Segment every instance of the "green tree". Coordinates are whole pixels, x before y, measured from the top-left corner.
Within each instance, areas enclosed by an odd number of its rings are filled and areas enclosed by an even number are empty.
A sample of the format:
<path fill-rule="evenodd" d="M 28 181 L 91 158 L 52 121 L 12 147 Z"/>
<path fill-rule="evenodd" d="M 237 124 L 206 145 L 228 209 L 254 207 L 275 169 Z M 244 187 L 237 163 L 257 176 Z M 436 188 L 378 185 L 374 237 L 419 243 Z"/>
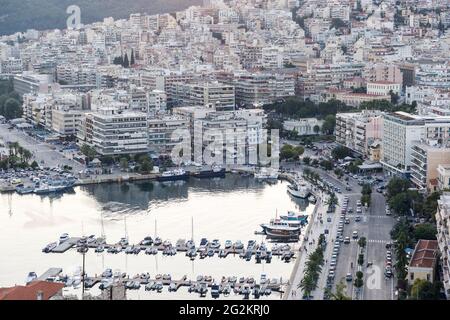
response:
<path fill-rule="evenodd" d="M 135 64 L 135 56 L 134 49 L 132 49 L 131 54 L 130 62 L 130 66 L 134 66 Z"/>
<path fill-rule="evenodd" d="M 331 300 L 351 300 L 351 297 L 350 297 L 345 294 L 347 287 L 343 281 L 341 280 L 336 286 L 336 292 L 334 293 L 329 290 L 328 290 Z"/>
<path fill-rule="evenodd" d="M 125 56 L 123 60 L 124 61 L 123 63 L 123 67 L 125 68 L 129 68 L 130 66 L 129 59 L 127 53 L 125 53 Z"/>
<path fill-rule="evenodd" d="M 331 153 L 334 159 L 337 160 L 343 159 L 349 156 L 352 156 L 352 152 L 349 148 L 342 146 L 337 146 L 337 147 L 333 149 Z"/>
<path fill-rule="evenodd" d="M 88 161 L 92 161 L 97 155 L 97 154 L 96 150 L 92 147 L 86 144 L 83 144 L 80 149 L 81 153 L 87 157 L 88 159 Z"/>
<path fill-rule="evenodd" d="M 322 126 L 322 132 L 325 134 L 333 134 L 334 132 L 335 127 L 336 123 L 336 117 L 333 115 L 327 115 L 324 120 L 324 122 Z"/>
<path fill-rule="evenodd" d="M 440 296 L 440 289 L 442 285 L 439 281 L 434 284 L 424 279 L 416 279 L 411 287 L 410 299 L 419 300 L 438 300 Z"/>
<path fill-rule="evenodd" d="M 122 170 L 124 170 L 128 169 L 129 165 L 128 159 L 126 158 L 121 158 L 120 161 L 120 166 Z"/>
<path fill-rule="evenodd" d="M 360 254 L 358 255 L 358 259 L 357 261 L 360 266 L 362 266 L 364 263 L 364 254 Z"/>
<path fill-rule="evenodd" d="M 367 241 L 365 237 L 361 237 L 358 241 L 358 245 L 362 248 L 365 248 Z"/>
<path fill-rule="evenodd" d="M 321 129 L 319 125 L 315 125 L 313 129 L 313 130 L 315 134 L 319 134 Z"/>
<path fill-rule="evenodd" d="M 19 118 L 22 116 L 22 108 L 19 101 L 18 100 L 13 98 L 8 98 L 5 102 L 2 109 L 2 115 L 8 120 L 12 119 Z"/>
<path fill-rule="evenodd" d="M 409 180 L 404 179 L 397 177 L 393 177 L 389 182 L 387 186 L 387 198 L 389 199 L 396 195 L 400 193 L 406 192 L 410 186 L 410 184 Z"/>
<path fill-rule="evenodd" d="M 405 215 L 409 214 L 409 211 L 411 207 L 411 200 L 408 194 L 409 193 L 404 192 L 395 195 L 391 197 L 388 203 L 389 203 L 389 207 L 399 215 L 405 216 Z"/>
<path fill-rule="evenodd" d="M 311 161 L 311 158 L 307 156 L 306 155 L 303 159 L 303 163 L 306 165 L 309 165 Z"/>
<path fill-rule="evenodd" d="M 420 224 L 414 227 L 414 238 L 417 240 L 423 239 L 424 240 L 436 240 L 437 230 L 435 225 L 431 224 Z"/>

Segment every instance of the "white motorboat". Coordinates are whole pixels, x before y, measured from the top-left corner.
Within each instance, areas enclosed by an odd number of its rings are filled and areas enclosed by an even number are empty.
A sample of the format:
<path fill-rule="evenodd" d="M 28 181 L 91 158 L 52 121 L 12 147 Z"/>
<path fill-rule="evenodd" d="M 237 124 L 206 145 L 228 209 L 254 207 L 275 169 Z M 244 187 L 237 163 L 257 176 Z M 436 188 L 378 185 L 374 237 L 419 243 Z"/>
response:
<path fill-rule="evenodd" d="M 311 191 L 309 187 L 306 184 L 302 183 L 296 183 L 294 184 L 288 185 L 288 191 L 290 195 L 297 198 L 306 199 L 310 195 Z"/>

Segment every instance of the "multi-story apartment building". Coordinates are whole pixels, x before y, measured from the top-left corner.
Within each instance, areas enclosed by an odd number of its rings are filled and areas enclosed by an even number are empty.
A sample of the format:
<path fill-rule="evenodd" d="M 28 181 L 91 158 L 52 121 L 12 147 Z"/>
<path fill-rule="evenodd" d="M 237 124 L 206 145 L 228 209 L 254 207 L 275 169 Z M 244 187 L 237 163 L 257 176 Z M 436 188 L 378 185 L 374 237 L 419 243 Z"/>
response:
<path fill-rule="evenodd" d="M 438 179 L 439 175 L 438 170 L 438 165 L 446 165 L 450 164 L 450 149 L 437 144 L 433 145 L 425 142 L 417 142 L 412 145 L 411 162 L 411 180 L 419 190 L 425 190 L 433 192 L 438 190 Z"/>
<path fill-rule="evenodd" d="M 396 112 L 383 115 L 383 131 L 382 140 L 383 151 L 381 163 L 388 174 L 410 174 L 411 158 L 413 141 L 419 141 L 423 131 L 425 120 L 421 117 L 402 112 Z"/>
<path fill-rule="evenodd" d="M 13 81 L 14 89 L 19 95 L 23 95 L 29 93 L 36 93 L 41 92 L 45 93 L 48 92 L 48 88 L 52 81 L 50 75 L 43 75 L 31 73 L 24 73 L 21 75 L 14 76 Z"/>
<path fill-rule="evenodd" d="M 202 106 L 213 106 L 216 110 L 223 111 L 231 111 L 235 109 L 235 90 L 234 86 L 216 82 L 182 83 L 176 84 L 172 96 L 173 103 L 179 106 L 187 106 L 191 105 Z"/>
<path fill-rule="evenodd" d="M 170 154 L 173 148 L 181 140 L 172 139 L 173 131 L 180 130 L 186 130 L 189 134 L 190 138 L 189 125 L 190 127 L 189 119 L 186 117 L 178 115 L 162 115 L 152 118 L 148 118 L 148 128 L 149 150 L 156 153 L 166 155 Z"/>
<path fill-rule="evenodd" d="M 68 108 L 56 108 L 52 110 L 52 130 L 62 138 L 70 137 L 74 137 L 77 135 L 77 131 L 80 127 L 81 122 L 85 111 L 81 110 L 72 110 Z"/>
<path fill-rule="evenodd" d="M 94 113 L 86 113 L 80 125 L 80 129 L 78 133 L 78 142 L 80 145 L 87 144 L 94 148 L 101 155 L 135 154 L 140 153 L 147 152 L 149 143 L 148 136 L 147 114 L 138 112 L 123 112 L 112 109 L 104 109 Z"/>
<path fill-rule="evenodd" d="M 150 114 L 154 114 L 162 112 L 166 112 L 165 111 L 167 107 L 167 95 L 164 91 L 155 89 L 147 93 L 148 109 L 148 113 Z"/>
<path fill-rule="evenodd" d="M 450 258 L 449 260 L 450 252 L 450 192 L 445 192 L 438 201 L 438 207 L 436 215 L 437 232 L 438 248 L 439 246 L 441 265 L 442 263 L 442 281 L 447 299 L 450 299 Z"/>
<path fill-rule="evenodd" d="M 416 84 L 420 86 L 425 86 L 437 88 L 450 88 L 450 66 L 448 62 L 441 61 L 432 63 L 421 64 L 416 74 Z"/>
<path fill-rule="evenodd" d="M 336 114 L 336 127 L 335 132 L 336 138 L 336 142 L 366 157 L 368 157 L 370 153 L 370 148 L 373 143 L 381 140 L 383 129 L 383 113 L 376 111 L 370 111 L 366 110 L 359 113 L 340 113 Z"/>
<path fill-rule="evenodd" d="M 235 87 L 236 97 L 236 102 L 241 105 L 244 105 L 258 107 L 262 105 L 271 103 L 281 98 L 295 95 L 295 80 L 293 76 L 281 74 L 255 73 L 248 73 L 242 74 L 236 76 L 233 82 Z"/>
<path fill-rule="evenodd" d="M 450 190 L 450 165 L 446 164 L 439 164 L 437 168 L 438 176 L 437 181 L 438 189 L 439 191 Z"/>

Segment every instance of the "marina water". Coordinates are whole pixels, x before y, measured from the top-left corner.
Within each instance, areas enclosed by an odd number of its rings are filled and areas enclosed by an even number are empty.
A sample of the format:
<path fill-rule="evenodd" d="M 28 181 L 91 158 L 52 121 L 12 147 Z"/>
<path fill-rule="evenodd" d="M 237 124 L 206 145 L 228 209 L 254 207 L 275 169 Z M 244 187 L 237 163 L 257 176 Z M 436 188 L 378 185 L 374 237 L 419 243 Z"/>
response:
<path fill-rule="evenodd" d="M 292 199 L 287 192 L 287 182 L 278 182 L 274 184 L 259 182 L 252 178 L 230 174 L 224 179 L 191 179 L 187 182 L 151 182 L 103 184 L 75 188 L 74 192 L 55 196 L 4 194 L 0 195 L 0 246 L 3 256 L 0 265 L 0 286 L 24 285 L 27 273 L 33 271 L 40 275 L 51 267 L 63 267 L 63 274 L 72 275 L 76 268 L 82 266 L 82 257 L 74 248 L 63 254 L 45 254 L 40 251 L 47 244 L 58 240 L 59 236 L 66 232 L 73 236 L 105 235 L 108 243 L 116 243 L 127 234 L 130 244 L 136 244 L 147 236 L 158 236 L 175 244 L 178 239 L 191 239 L 192 233 L 197 245 L 202 237 L 210 240 L 219 239 L 223 247 L 226 240 L 236 241 L 241 240 L 246 246 L 247 240 L 255 240 L 260 244 L 264 238 L 260 235 L 255 235 L 254 231 L 260 231 L 260 224 L 285 213 L 289 210 L 311 214 L 314 207 L 305 201 Z M 270 264 L 256 264 L 254 259 L 249 262 L 232 256 L 222 259 L 215 257 L 190 261 L 182 252 L 170 258 L 162 255 L 150 256 L 143 254 L 136 255 L 97 253 L 92 248 L 86 255 L 86 271 L 89 276 L 100 274 L 107 268 L 124 272 L 131 276 L 148 271 L 153 279 L 156 274 L 170 274 L 176 281 L 185 275 L 193 281 L 199 275 L 208 275 L 220 282 L 222 276 L 254 277 L 257 282 L 263 272 L 270 278 L 288 280 L 295 262 L 285 263 L 275 257 Z M 162 294 L 146 292 L 142 289 L 137 291 L 127 291 L 128 299 L 199 299 L 198 294 L 189 294 L 186 287 L 175 293 L 168 293 L 166 287 Z M 82 290 L 64 289 L 68 292 L 80 294 Z M 97 286 L 89 291 L 94 295 L 99 294 Z M 280 299 L 279 294 L 272 294 L 268 299 Z M 241 299 L 232 293 L 229 298 Z M 273 244 L 268 244 L 269 250 Z"/>

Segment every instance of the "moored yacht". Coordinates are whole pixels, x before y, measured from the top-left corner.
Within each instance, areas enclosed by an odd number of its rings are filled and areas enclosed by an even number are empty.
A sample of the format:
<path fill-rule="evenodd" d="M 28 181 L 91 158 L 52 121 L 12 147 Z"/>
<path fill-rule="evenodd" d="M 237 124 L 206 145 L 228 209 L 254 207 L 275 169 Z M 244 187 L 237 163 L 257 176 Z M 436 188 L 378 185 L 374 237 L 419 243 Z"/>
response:
<path fill-rule="evenodd" d="M 301 228 L 300 226 L 290 226 L 290 224 L 286 221 L 284 221 L 280 219 L 273 219 L 267 224 L 261 224 L 263 231 L 267 236 L 279 238 L 291 238 L 300 236 Z"/>
<path fill-rule="evenodd" d="M 296 184 L 292 184 L 288 185 L 288 193 L 292 196 L 298 198 L 305 199 L 310 195 L 311 191 L 309 187 L 305 184 L 299 183 L 294 183 Z"/>
<path fill-rule="evenodd" d="M 157 177 L 157 181 L 170 181 L 183 180 L 187 180 L 189 177 L 189 175 L 185 170 L 181 169 L 176 169 L 172 171 L 167 171 L 161 174 L 161 176 Z"/>

